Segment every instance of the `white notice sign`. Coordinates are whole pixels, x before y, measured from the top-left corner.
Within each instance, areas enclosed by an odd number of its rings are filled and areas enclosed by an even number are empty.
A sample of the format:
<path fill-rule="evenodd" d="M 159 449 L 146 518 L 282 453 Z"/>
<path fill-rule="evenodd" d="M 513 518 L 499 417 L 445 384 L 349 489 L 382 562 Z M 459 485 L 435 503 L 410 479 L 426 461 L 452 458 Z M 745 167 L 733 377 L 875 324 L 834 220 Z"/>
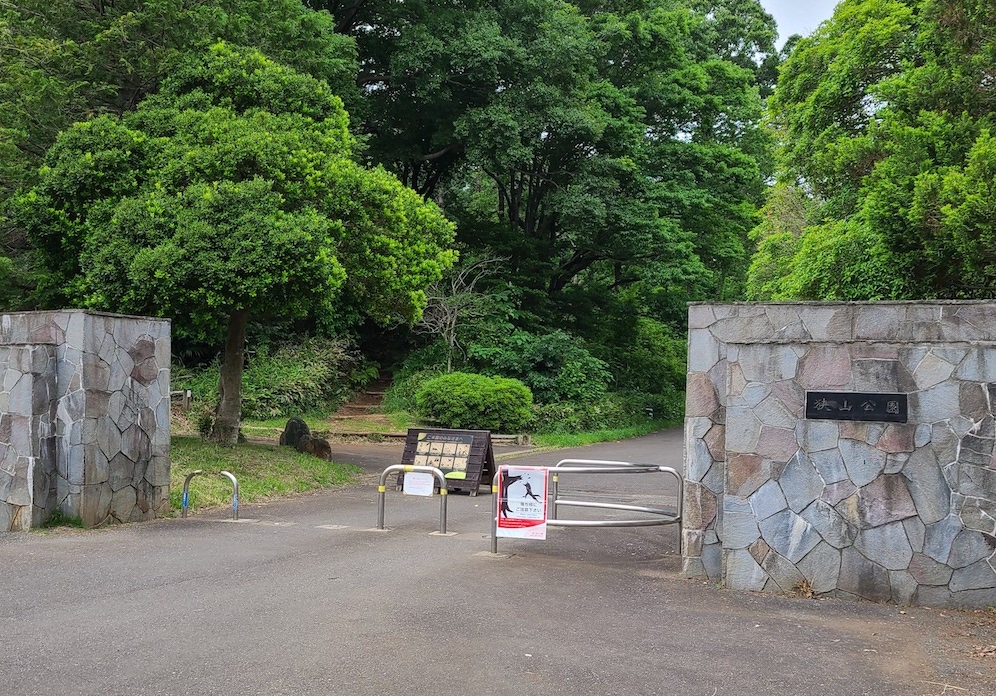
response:
<path fill-rule="evenodd" d="M 403 494 L 427 497 L 432 497 L 434 489 L 434 477 L 431 473 L 423 472 L 406 472 L 403 481 Z"/>

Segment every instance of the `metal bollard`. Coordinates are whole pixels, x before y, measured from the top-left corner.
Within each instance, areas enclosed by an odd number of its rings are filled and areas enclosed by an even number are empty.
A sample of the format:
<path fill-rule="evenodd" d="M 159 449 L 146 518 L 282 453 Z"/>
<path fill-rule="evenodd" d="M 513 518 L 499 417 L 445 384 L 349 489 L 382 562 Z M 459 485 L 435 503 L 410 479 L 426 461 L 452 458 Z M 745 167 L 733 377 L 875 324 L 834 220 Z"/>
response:
<path fill-rule="evenodd" d="M 492 500 L 492 516 L 491 539 L 491 554 L 497 554 L 497 524 L 499 512 L 499 487 L 498 483 L 501 467 L 498 467 L 493 477 L 491 486 Z"/>
<path fill-rule="evenodd" d="M 435 467 L 408 465 L 393 465 L 388 467 L 382 472 L 378 487 L 378 506 L 377 529 L 383 530 L 385 526 L 386 481 L 389 474 L 395 472 L 410 472 L 414 471 L 432 473 L 440 488 L 440 534 L 446 534 L 447 522 L 447 481 L 442 471 Z"/>
<path fill-rule="evenodd" d="M 189 505 L 189 486 L 192 478 L 197 475 L 203 473 L 202 470 L 195 470 L 186 476 L 184 483 L 183 489 L 181 513 L 181 518 L 186 519 Z"/>
<path fill-rule="evenodd" d="M 233 515 L 233 520 L 237 521 L 239 518 L 238 508 L 239 498 L 239 485 L 235 476 L 229 472 L 222 470 L 219 475 L 227 477 L 233 483 L 233 497 L 232 501 Z"/>

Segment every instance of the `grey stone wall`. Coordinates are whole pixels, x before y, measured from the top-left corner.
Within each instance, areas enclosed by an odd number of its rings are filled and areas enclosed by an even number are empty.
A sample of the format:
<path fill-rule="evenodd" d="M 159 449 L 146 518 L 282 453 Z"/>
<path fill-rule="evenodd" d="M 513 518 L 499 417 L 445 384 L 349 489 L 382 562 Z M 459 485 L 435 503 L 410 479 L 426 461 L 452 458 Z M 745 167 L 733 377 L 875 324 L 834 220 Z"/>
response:
<path fill-rule="evenodd" d="M 52 346 L 22 346 L 0 346 L 0 530 L 24 530 L 41 523 L 52 509 L 53 501 L 48 494 L 53 482 L 55 467 L 54 407 L 55 377 L 55 352 Z"/>
<path fill-rule="evenodd" d="M 684 575 L 713 579 L 735 589 L 789 591 L 808 584 L 814 591 L 903 604 L 974 607 L 996 604 L 996 461 L 993 448 L 996 441 L 996 302 L 922 302 L 916 303 L 776 304 L 691 305 L 689 309 L 689 360 L 685 428 L 685 522 L 682 545 Z M 907 392 L 910 418 L 906 424 L 805 419 L 805 391 Z"/>
<path fill-rule="evenodd" d="M 111 521 L 123 522 L 149 519 L 168 509 L 169 465 L 169 386 L 170 326 L 167 320 L 68 310 L 0 315 L 0 483 L 0 530 L 20 530 L 41 524 L 56 509 L 91 526 Z"/>

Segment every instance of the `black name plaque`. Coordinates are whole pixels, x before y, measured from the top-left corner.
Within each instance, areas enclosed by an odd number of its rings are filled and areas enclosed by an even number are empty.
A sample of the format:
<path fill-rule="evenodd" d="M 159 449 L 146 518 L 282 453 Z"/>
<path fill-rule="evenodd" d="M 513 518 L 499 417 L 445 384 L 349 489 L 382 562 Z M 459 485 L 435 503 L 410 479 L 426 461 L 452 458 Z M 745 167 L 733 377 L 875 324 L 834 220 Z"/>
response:
<path fill-rule="evenodd" d="M 806 391 L 806 419 L 813 419 L 892 422 L 903 423 L 908 422 L 908 395 L 903 393 L 832 392 L 825 391 Z"/>

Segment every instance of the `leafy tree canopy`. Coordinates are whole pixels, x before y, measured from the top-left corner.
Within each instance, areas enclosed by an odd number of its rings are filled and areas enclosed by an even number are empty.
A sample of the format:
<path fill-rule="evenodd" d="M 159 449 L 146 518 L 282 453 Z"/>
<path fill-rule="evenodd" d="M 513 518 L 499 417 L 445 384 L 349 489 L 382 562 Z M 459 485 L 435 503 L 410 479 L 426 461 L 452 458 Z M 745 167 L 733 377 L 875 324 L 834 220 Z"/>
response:
<path fill-rule="evenodd" d="M 541 337 L 565 329 L 619 373 L 627 362 L 621 327 L 645 327 L 648 340 L 672 336 L 658 322 L 682 326 L 688 299 L 740 298 L 766 181 L 773 170 L 770 138 L 761 124 L 763 99 L 775 75 L 774 23 L 757 0 L 405 0 L 276 0 L 124 0 L 108 3 L 26 0 L 0 16 L 0 198 L 28 186 L 0 228 L 0 253 L 18 273 L 0 298 L 29 297 L 21 305 L 51 306 L 71 300 L 135 307 L 157 304 L 192 318 L 176 329 L 213 341 L 234 293 L 265 297 L 262 288 L 208 287 L 182 295 L 175 288 L 191 286 L 178 266 L 168 279 L 126 287 L 112 279 L 170 258 L 156 237 L 183 228 L 193 238 L 211 238 L 208 227 L 231 238 L 260 224 L 329 242 L 336 263 L 320 264 L 336 302 L 322 303 L 330 292 L 286 292 L 277 302 L 295 316 L 307 304 L 319 327 L 342 327 L 364 312 L 380 317 L 416 315 L 422 297 L 396 292 L 392 278 L 409 267 L 379 262 L 396 256 L 392 241 L 374 249 L 351 229 L 380 230 L 383 201 L 410 200 L 387 172 L 444 208 L 457 225 L 457 243 L 472 258 L 492 255 L 508 260 L 476 289 L 501 301 L 500 321 L 467 323 L 466 345 L 517 329 Z M 355 142 L 304 86 L 273 74 L 222 77 L 206 70 L 199 56 L 220 38 L 237 54 L 247 47 L 327 86 L 352 115 Z M 421 234 L 436 239 L 435 224 L 416 196 L 402 206 L 414 248 Z M 109 239 L 122 229 L 131 235 L 118 253 Z M 127 245 L 159 250 L 125 260 Z M 435 274 L 412 261 L 413 282 Z M 385 168 L 363 173 L 349 158 Z M 336 188 L 310 170 L 336 173 Z M 278 272 L 258 260 L 262 275 Z M 57 191 L 77 191 L 70 201 Z"/>
<path fill-rule="evenodd" d="M 39 261 L 25 233 L 4 216 L 4 201 L 20 187 L 32 185 L 43 156 L 61 132 L 74 123 L 102 114 L 122 115 L 157 90 L 167 72 L 219 40 L 257 49 L 280 62 L 327 82 L 351 109 L 358 109 L 359 94 L 354 85 L 356 54 L 352 39 L 335 32 L 331 16 L 306 9 L 299 0 L 199 0 L 192 2 L 173 0 L 20 0 L 15 4 L 0 1 L 0 254 L 11 257 L 14 268 L 10 275 L 0 276 L 0 300 L 7 309 L 55 306 L 61 298 L 45 294 L 45 267 Z"/>
<path fill-rule="evenodd" d="M 666 0 L 567 3 L 559 0 L 483 0 L 472 2 L 336 2 L 312 0 L 312 6 L 327 9 L 336 17 L 338 29 L 356 38 L 362 67 L 358 77 L 370 103 L 363 122 L 372 157 L 394 170 L 409 185 L 440 200 L 457 225 L 459 240 L 478 254 L 489 250 L 510 260 L 493 283 L 512 282 L 524 309 L 516 323 L 531 331 L 583 321 L 593 303 L 606 309 L 624 286 L 640 285 L 651 298 L 644 310 L 678 316 L 689 298 L 736 297 L 745 276 L 749 241 L 770 163 L 757 82 L 763 57 L 773 53 L 774 23 L 755 0 L 677 3 Z"/>
<path fill-rule="evenodd" d="M 996 19 L 996 7 L 982 0 L 845 0 L 814 36 L 801 40 L 785 64 L 772 103 L 772 116 L 783 140 L 779 176 L 813 208 L 802 228 L 778 212 L 778 200 L 769 203 L 767 219 L 782 219 L 757 230 L 759 252 L 751 288 L 756 297 L 821 299 L 990 298 L 996 290 L 992 194 L 996 188 L 993 165 L 992 67 L 996 58 L 996 40 L 991 29 Z M 769 260 L 779 253 L 790 257 L 776 269 Z"/>
<path fill-rule="evenodd" d="M 382 169 L 366 170 L 349 159 L 354 145 L 343 104 L 324 83 L 267 59 L 260 53 L 219 43 L 203 59 L 188 61 L 163 82 L 161 90 L 121 117 L 104 115 L 70 127 L 47 153 L 37 186 L 16 198 L 11 212 L 16 222 L 28 232 L 67 302 L 93 308 L 176 317 L 176 330 L 218 341 L 227 325 L 228 339 L 219 407 L 220 438 L 230 441 L 238 423 L 237 380 L 229 382 L 229 399 L 225 392 L 226 368 L 240 372 L 247 316 L 294 316 L 338 300 L 348 279 L 348 298 L 381 322 L 399 316 L 415 321 L 424 306 L 424 290 L 452 261 L 452 228 L 439 211 Z"/>

